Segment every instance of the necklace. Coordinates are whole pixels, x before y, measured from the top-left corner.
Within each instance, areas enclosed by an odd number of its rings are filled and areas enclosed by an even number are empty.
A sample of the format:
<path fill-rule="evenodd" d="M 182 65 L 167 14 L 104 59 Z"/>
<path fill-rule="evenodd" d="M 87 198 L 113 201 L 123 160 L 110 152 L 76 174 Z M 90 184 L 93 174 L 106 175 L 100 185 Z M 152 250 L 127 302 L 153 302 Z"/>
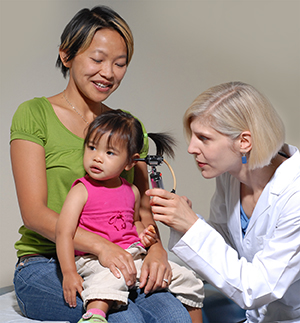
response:
<path fill-rule="evenodd" d="M 84 118 L 82 114 L 80 114 L 77 110 L 69 101 L 65 95 L 65 89 L 63 92 L 63 95 L 66 101 L 72 108 L 83 120 L 88 126 L 89 124 L 89 122 Z"/>

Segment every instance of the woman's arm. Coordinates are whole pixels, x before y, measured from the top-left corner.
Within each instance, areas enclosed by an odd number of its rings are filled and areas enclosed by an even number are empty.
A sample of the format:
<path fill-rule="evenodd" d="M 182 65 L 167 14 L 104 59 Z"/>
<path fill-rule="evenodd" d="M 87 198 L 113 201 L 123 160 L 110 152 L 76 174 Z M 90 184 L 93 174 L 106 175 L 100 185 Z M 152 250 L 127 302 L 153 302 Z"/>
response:
<path fill-rule="evenodd" d="M 44 148 L 36 143 L 24 140 L 13 140 L 11 143 L 11 160 L 13 173 L 19 205 L 22 217 L 25 227 L 39 234 L 52 241 L 55 241 L 55 228 L 58 215 L 57 213 L 47 207 L 47 184 L 45 158 Z"/>
<path fill-rule="evenodd" d="M 144 288 L 145 293 L 149 293 L 150 291 L 166 287 L 166 283 L 162 279 L 167 279 L 171 282 L 172 275 L 171 268 L 168 262 L 168 258 L 167 253 L 164 249 L 160 240 L 149 248 L 148 253 L 143 263 L 140 279 L 140 288 L 146 287 Z M 148 188 L 149 190 L 147 166 L 145 162 L 137 162 L 135 169 L 134 183 L 138 188 L 141 194 L 140 211 L 140 215 L 141 221 L 146 228 L 151 224 L 154 226 L 159 239 L 159 234 L 158 229 L 152 215 L 150 205 L 150 198 L 145 193 Z"/>
<path fill-rule="evenodd" d="M 11 159 L 12 167 L 20 210 L 24 224 L 29 229 L 38 233 L 51 241 L 55 242 L 55 233 L 57 220 L 59 215 L 55 212 L 47 207 L 47 182 L 44 147 L 29 141 L 16 139 L 11 142 Z M 74 247 L 78 250 L 96 255 L 102 265 L 109 268 L 116 277 L 120 277 L 119 269 L 122 273 L 127 283 L 130 285 L 135 281 L 136 271 L 131 255 L 120 247 L 97 235 L 82 229 L 78 227 L 74 239 Z"/>

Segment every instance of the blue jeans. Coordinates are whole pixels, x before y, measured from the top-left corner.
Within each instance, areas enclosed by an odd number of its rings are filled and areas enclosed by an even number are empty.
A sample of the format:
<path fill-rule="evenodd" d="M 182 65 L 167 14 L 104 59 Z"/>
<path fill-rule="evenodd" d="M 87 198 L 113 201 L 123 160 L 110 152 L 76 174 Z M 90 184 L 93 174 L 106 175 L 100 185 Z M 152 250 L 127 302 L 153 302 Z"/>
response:
<path fill-rule="evenodd" d="M 59 321 L 68 321 L 72 323 L 78 322 L 84 312 L 81 298 L 77 295 L 77 304 L 76 308 L 70 308 L 64 300 L 62 286 L 62 274 L 57 259 L 53 258 L 49 259 L 42 256 L 28 258 L 17 265 L 14 278 L 15 290 L 19 306 L 22 312 L 26 317 L 38 320 Z M 187 311 L 177 299 L 170 293 L 166 291 L 157 292 L 146 296 L 141 290 L 132 291 L 128 301 L 128 305 L 115 312 L 109 312 L 107 319 L 109 323 L 163 323 L 167 322 L 178 323 L 192 322 Z"/>

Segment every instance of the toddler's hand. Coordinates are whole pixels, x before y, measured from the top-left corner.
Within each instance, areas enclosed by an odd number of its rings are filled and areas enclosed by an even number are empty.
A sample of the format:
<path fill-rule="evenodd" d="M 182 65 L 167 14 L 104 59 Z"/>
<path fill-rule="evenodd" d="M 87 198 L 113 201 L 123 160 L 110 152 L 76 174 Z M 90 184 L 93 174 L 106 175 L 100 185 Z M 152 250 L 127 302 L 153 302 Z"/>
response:
<path fill-rule="evenodd" d="M 151 246 L 155 243 L 156 243 L 158 238 L 154 227 L 153 225 L 149 225 L 139 236 L 141 241 L 145 248 L 147 248 Z"/>
<path fill-rule="evenodd" d="M 65 300 L 69 305 L 71 307 L 76 307 L 76 295 L 77 291 L 80 295 L 83 290 L 82 286 L 83 280 L 83 279 L 80 275 L 75 272 L 76 273 L 71 273 L 67 275 L 64 275 L 63 280 L 63 291 Z"/>

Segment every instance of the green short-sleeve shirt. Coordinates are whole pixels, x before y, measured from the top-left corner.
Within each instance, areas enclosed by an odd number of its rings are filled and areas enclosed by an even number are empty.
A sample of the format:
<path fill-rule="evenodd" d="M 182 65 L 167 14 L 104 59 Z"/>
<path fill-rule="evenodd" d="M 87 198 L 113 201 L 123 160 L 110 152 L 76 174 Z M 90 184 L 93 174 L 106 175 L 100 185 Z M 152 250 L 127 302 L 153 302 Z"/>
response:
<path fill-rule="evenodd" d="M 46 97 L 32 99 L 21 104 L 14 115 L 11 127 L 11 140 L 18 139 L 27 140 L 38 144 L 44 147 L 45 152 L 46 168 L 48 191 L 48 207 L 59 214 L 67 194 L 70 189 L 72 184 L 76 179 L 84 176 L 85 172 L 83 165 L 84 140 L 71 132 L 60 122 L 47 98 Z M 22 226 L 19 231 L 21 235 L 20 240 L 16 242 L 15 246 L 18 256 L 37 253 L 40 254 L 56 253 L 55 244 L 42 236 Z M 145 158 L 148 152 L 149 145 L 147 136 L 144 136 L 144 146 L 141 152 L 141 158 Z M 132 183 L 134 178 L 134 168 L 127 172 L 123 172 L 122 176 Z M 144 133 L 146 133 L 144 126 L 142 124 Z"/>

